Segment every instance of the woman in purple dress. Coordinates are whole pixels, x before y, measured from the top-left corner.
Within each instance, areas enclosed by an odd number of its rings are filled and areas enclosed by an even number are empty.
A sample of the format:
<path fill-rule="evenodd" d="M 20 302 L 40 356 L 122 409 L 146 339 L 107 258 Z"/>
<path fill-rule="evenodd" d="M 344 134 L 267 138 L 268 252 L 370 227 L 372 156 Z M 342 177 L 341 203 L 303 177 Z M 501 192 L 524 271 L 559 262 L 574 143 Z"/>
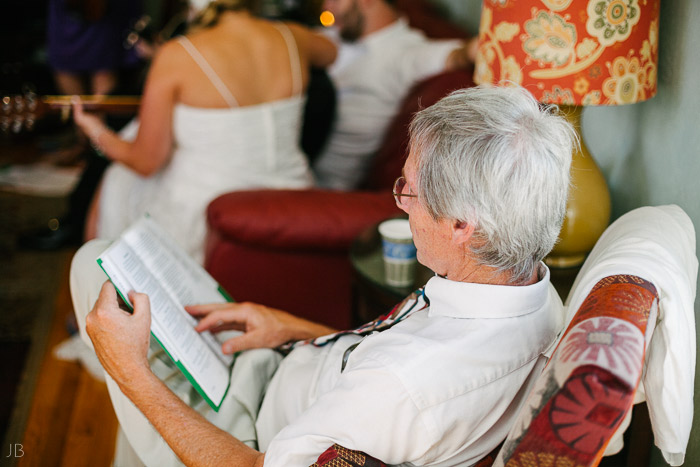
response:
<path fill-rule="evenodd" d="M 108 94 L 117 86 L 119 69 L 137 66 L 138 59 L 134 52 L 124 48 L 123 43 L 126 32 L 133 23 L 142 13 L 142 0 L 49 0 L 47 41 L 49 63 L 53 70 L 59 92 L 66 94 Z"/>

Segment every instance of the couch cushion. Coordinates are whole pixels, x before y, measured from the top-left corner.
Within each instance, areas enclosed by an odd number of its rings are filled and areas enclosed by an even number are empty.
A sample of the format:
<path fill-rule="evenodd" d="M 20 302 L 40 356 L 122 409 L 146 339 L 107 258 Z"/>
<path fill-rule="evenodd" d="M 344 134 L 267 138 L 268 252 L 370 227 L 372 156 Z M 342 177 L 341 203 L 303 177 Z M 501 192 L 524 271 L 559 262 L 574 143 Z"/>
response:
<path fill-rule="evenodd" d="M 315 252 L 324 251 L 338 251 L 347 252 L 353 240 L 368 226 L 401 212 L 396 206 L 390 191 L 381 193 L 355 192 L 351 193 L 313 189 L 309 190 L 263 190 L 232 192 L 221 196 L 211 202 L 208 208 L 209 228 L 226 241 L 267 248 Z"/>

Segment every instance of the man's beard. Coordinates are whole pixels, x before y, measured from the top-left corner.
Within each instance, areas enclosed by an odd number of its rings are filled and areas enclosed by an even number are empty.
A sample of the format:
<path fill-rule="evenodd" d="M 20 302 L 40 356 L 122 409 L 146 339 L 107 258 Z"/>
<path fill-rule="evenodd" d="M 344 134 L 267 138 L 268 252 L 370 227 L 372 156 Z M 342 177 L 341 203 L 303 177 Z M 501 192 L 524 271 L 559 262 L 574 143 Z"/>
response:
<path fill-rule="evenodd" d="M 342 26 L 339 32 L 341 38 L 347 42 L 356 42 L 363 35 L 365 26 L 365 18 L 358 6 L 357 1 L 354 1 L 349 9 L 342 15 Z"/>

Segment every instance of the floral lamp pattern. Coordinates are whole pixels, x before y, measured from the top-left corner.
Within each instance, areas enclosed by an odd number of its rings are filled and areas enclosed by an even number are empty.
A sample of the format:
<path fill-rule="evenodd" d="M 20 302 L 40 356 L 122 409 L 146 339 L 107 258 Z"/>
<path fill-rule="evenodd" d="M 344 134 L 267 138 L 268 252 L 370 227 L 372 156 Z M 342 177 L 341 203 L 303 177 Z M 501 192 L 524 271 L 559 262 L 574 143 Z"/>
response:
<path fill-rule="evenodd" d="M 477 55 L 474 79 L 477 84 L 510 82 L 526 87 L 540 102 L 570 105 L 619 105 L 643 101 L 655 96 L 657 84 L 658 36 L 660 0 L 484 0 L 479 35 L 479 51 Z"/>

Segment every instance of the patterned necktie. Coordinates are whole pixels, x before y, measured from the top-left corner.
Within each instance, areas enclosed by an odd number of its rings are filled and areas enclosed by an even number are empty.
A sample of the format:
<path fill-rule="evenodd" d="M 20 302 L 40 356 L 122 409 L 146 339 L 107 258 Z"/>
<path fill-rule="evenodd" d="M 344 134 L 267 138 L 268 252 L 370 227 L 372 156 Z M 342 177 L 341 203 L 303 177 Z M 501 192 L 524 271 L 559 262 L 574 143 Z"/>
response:
<path fill-rule="evenodd" d="M 357 328 L 350 330 L 345 330 L 316 338 L 285 344 L 277 349 L 285 354 L 297 347 L 303 345 L 312 345 L 317 347 L 321 347 L 333 342 L 342 336 L 352 334 L 362 336 L 366 336 L 375 332 L 380 332 L 385 330 L 405 319 L 412 314 L 429 307 L 429 300 L 425 295 L 424 286 L 409 295 L 389 312 Z M 348 349 L 351 350 L 359 344 L 359 342 Z M 347 359 L 347 355 L 344 359 L 343 366 Z"/>

